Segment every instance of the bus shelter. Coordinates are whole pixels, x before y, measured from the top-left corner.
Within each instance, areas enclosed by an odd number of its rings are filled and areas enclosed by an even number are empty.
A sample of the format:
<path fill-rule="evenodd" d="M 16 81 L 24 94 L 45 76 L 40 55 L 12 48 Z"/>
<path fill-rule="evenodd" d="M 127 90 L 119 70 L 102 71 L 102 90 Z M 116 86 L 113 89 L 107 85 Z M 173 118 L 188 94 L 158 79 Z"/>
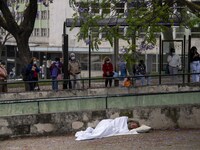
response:
<path fill-rule="evenodd" d="M 185 57 L 188 56 L 188 53 L 186 53 L 186 44 L 185 46 L 186 41 L 186 37 L 184 35 L 183 39 L 179 40 L 162 40 L 161 36 L 160 35 L 159 42 L 159 68 L 159 84 L 161 84 L 162 75 L 162 71 L 166 70 L 165 69 L 164 59 L 163 54 L 165 53 L 164 46 L 166 42 L 172 43 L 170 42 L 176 42 L 180 44 L 181 46 L 181 48 L 182 68 L 183 82 L 185 82 L 186 67 L 188 71 L 190 70 L 190 66 L 188 65 L 187 67 L 186 63 L 187 64 Z M 81 27 L 82 23 L 83 25 L 83 20 L 79 19 L 75 21 L 77 22 L 75 23 L 73 18 L 67 18 L 63 25 L 63 51 L 64 65 L 68 67 L 68 55 L 69 49 L 68 40 L 68 35 L 66 32 L 66 28 L 75 27 Z M 97 23 L 98 26 L 111 26 L 109 27 L 116 26 L 121 26 L 123 27 L 128 26 L 126 22 L 125 18 L 108 18 L 100 20 Z M 117 63 L 119 52 L 119 39 L 115 37 L 113 37 L 114 39 L 114 61 L 114 70 L 117 71 Z M 89 79 L 92 79 L 91 78 L 91 46 L 89 42 L 88 52 L 89 60 L 89 67 L 88 65 L 89 71 Z M 64 72 L 64 79 L 69 79 L 69 75 L 67 71 L 69 69 L 67 68 Z M 171 27 L 172 25 L 172 23 L 163 23 L 161 22 L 157 24 Z M 188 41 L 188 49 L 190 48 L 191 44 L 191 36 L 189 36 Z M 178 26 L 181 24 L 177 21 L 173 21 L 173 26 Z M 64 82 L 63 87 L 64 89 L 69 87 L 67 86 L 70 85 L 66 82 Z M 91 85 L 91 81 L 89 80 L 89 88 Z M 188 82 L 189 80 L 189 74 L 188 76 Z M 88 38 L 90 39 L 90 35 Z"/>

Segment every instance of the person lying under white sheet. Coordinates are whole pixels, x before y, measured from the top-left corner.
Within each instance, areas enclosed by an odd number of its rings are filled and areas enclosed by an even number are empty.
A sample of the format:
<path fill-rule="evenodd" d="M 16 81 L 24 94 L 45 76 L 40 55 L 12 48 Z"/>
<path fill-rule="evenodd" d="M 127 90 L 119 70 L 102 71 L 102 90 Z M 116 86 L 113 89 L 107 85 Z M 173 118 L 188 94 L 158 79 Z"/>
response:
<path fill-rule="evenodd" d="M 86 140 L 100 138 L 112 136 L 118 135 L 133 134 L 138 134 L 137 128 L 138 129 L 140 128 L 138 123 L 134 121 L 129 121 L 128 123 L 128 117 L 124 116 L 113 119 L 105 119 L 99 122 L 95 129 L 89 127 L 84 131 L 79 131 L 75 134 L 76 140 Z M 146 126 L 149 130 L 151 128 L 147 126 Z M 144 128 L 144 125 L 143 126 Z M 133 130 L 130 130 L 131 129 Z"/>

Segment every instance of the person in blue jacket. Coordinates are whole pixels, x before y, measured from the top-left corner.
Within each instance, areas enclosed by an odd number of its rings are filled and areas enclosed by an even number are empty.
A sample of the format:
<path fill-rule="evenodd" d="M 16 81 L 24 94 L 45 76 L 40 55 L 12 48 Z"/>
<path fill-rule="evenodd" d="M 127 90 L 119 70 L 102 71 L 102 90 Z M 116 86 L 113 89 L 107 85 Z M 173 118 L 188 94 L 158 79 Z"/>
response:
<path fill-rule="evenodd" d="M 38 82 L 38 74 L 40 71 L 40 69 L 37 65 L 37 59 L 34 57 L 33 57 L 27 67 L 26 72 L 28 81 L 32 81 L 30 82 L 29 83 L 29 89 L 30 91 L 39 90 L 39 86 L 37 80 Z"/>
<path fill-rule="evenodd" d="M 124 79 L 127 75 L 127 70 L 126 63 L 121 57 L 121 59 L 118 64 L 119 65 L 119 69 L 120 73 L 119 72 L 120 76 L 120 80 L 124 80 Z"/>

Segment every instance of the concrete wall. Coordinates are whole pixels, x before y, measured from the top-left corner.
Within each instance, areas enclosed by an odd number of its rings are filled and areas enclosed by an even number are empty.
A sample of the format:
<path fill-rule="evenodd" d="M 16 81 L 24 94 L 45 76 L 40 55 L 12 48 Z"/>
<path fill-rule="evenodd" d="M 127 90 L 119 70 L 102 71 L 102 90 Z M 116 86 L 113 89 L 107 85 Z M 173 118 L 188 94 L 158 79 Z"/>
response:
<path fill-rule="evenodd" d="M 49 113 L 68 112 L 91 111 L 97 110 L 116 109 L 123 109 L 139 107 L 143 107 L 152 106 L 152 107 L 159 106 L 164 106 L 169 105 L 167 106 L 190 104 L 200 104 L 199 97 L 199 92 L 193 92 L 191 93 L 176 93 L 148 95 L 133 95 L 111 96 L 103 96 L 99 97 L 95 96 L 87 97 L 68 97 L 62 98 L 40 99 L 33 100 L 11 101 L 7 101 L 0 105 L 0 116 L 12 116 L 21 115 L 38 114 Z"/>
<path fill-rule="evenodd" d="M 25 115 L 6 117 L 0 117 L 0 137 L 17 136 L 23 136 L 27 135 L 31 136 L 36 135 L 46 135 L 65 134 L 63 135 L 74 133 L 77 131 L 83 130 L 90 126 L 91 127 L 95 127 L 102 119 L 109 118 L 115 118 L 121 116 L 128 116 L 129 118 L 133 118 L 143 124 L 147 125 L 155 129 L 183 128 L 200 128 L 200 118 L 199 120 L 200 112 L 200 105 L 177 105 L 175 106 L 168 106 L 146 107 L 135 107 L 131 109 L 111 109 L 95 111 L 88 111 L 60 113 L 37 114 L 33 115 Z"/>
<path fill-rule="evenodd" d="M 87 90 L 70 90 L 55 92 L 42 92 L 10 93 L 0 95 L 0 137 L 13 136 L 57 134 L 67 134 L 74 133 L 77 131 L 86 129 L 88 127 L 95 127 L 101 119 L 110 118 L 115 118 L 121 116 L 128 116 L 129 118 L 133 118 L 143 124 L 150 126 L 155 129 L 182 128 L 200 128 L 200 113 L 199 86 L 180 86 L 176 85 L 172 86 L 163 86 L 153 86 L 133 88 L 128 89 L 119 87 L 115 88 L 85 89 Z"/>

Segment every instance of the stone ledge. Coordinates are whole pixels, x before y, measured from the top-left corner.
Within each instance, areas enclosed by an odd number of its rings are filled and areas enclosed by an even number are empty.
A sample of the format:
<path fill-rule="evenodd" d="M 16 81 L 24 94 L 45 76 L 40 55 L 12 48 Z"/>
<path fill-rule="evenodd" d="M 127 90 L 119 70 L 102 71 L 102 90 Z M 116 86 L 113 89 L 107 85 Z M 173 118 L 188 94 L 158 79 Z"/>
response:
<path fill-rule="evenodd" d="M 193 129 L 200 128 L 200 122 L 199 118 L 200 114 L 200 104 L 195 104 L 193 105 L 185 105 L 163 106 L 140 107 L 136 107 L 127 109 L 111 109 L 95 111 L 89 111 L 61 113 L 54 113 L 48 114 L 52 118 L 48 121 L 46 120 L 44 124 L 42 120 L 37 120 L 38 116 L 42 116 L 41 117 L 47 114 L 42 114 L 32 115 L 35 120 L 31 121 L 25 121 L 23 125 L 21 120 L 28 120 L 30 117 L 30 115 L 14 116 L 10 117 L 0 117 L 0 119 L 5 121 L 0 122 L 0 137 L 6 136 L 4 137 L 11 136 L 24 136 L 28 135 L 30 136 L 39 135 L 69 134 L 74 133 L 81 130 L 85 130 L 88 127 L 94 127 L 103 119 L 113 119 L 120 116 L 127 116 L 136 120 L 141 124 L 147 125 L 155 129 L 166 129 L 183 128 L 188 129 L 186 128 Z"/>
<path fill-rule="evenodd" d="M 3 100 L 16 100 L 30 99 L 57 98 L 70 97 L 74 97 L 100 96 L 104 96 L 126 94 L 132 94 L 151 93 L 156 93 L 181 92 L 188 91 L 186 92 L 193 91 L 200 91 L 200 86 L 198 85 L 194 85 L 190 86 L 186 85 L 185 86 L 175 85 L 158 85 L 154 86 L 144 86 L 128 88 L 122 87 L 103 88 L 93 89 L 73 90 L 64 90 L 56 92 L 52 91 L 40 91 L 30 92 L 10 93 L 6 93 L 0 94 L 0 101 Z"/>

